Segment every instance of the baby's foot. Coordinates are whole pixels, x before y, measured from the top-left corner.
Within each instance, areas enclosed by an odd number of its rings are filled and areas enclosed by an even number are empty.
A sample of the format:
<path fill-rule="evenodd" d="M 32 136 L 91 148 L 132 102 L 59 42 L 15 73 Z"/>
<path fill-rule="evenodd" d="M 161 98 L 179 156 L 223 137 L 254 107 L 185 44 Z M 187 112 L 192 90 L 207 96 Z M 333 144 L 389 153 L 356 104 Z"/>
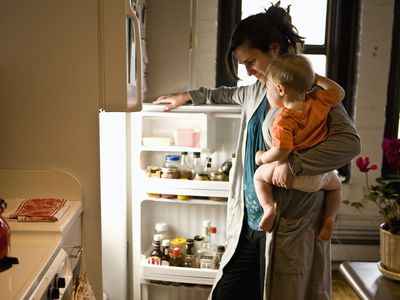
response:
<path fill-rule="evenodd" d="M 271 232 L 273 225 L 274 220 L 276 215 L 276 209 L 274 204 L 268 204 L 263 206 L 264 213 L 259 224 L 259 227 L 264 231 Z"/>
<path fill-rule="evenodd" d="M 318 240 L 325 241 L 329 240 L 332 238 L 334 227 L 334 220 L 335 220 L 333 216 L 332 216 L 325 218 L 325 219 L 323 223 L 319 232 L 318 239 Z"/>

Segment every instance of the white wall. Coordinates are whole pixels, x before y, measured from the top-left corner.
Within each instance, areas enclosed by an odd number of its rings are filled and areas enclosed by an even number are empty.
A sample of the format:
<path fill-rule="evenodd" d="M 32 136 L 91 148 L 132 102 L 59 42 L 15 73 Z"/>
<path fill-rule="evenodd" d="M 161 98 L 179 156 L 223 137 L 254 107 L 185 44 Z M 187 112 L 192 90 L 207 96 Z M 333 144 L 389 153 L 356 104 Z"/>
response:
<path fill-rule="evenodd" d="M 97 22 L 97 4 L 96 0 L 84 1 L 69 1 L 68 5 L 57 1 L 0 1 L 0 39 L 2 44 L 0 60 L 0 138 L 2 145 L 0 149 L 0 169 L 38 169 L 65 170 L 76 176 L 82 185 L 84 190 L 83 209 L 83 260 L 82 271 L 88 271 L 88 277 L 99 300 L 102 290 L 101 267 L 100 218 L 99 151 L 99 129 L 98 114 L 99 96 Z"/>

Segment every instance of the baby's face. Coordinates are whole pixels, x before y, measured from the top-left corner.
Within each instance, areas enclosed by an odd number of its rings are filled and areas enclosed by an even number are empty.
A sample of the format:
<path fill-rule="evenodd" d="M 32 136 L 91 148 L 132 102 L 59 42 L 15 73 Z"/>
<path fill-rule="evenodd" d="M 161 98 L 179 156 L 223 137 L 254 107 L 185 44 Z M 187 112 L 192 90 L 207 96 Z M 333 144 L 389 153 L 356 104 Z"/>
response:
<path fill-rule="evenodd" d="M 277 83 L 269 76 L 268 76 L 266 81 L 267 93 L 267 100 L 268 100 L 271 107 L 276 108 L 282 108 L 283 106 L 282 96 L 279 94 L 278 89 L 278 83 Z"/>

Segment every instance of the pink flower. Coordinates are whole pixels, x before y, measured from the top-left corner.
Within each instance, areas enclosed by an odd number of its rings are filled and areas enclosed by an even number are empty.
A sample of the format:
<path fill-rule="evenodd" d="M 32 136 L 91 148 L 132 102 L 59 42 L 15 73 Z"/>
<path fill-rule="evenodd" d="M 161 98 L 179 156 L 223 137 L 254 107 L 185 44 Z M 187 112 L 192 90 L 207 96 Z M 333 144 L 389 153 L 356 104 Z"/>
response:
<path fill-rule="evenodd" d="M 369 166 L 370 162 L 370 160 L 368 156 L 367 156 L 364 158 L 360 156 L 360 157 L 357 158 L 356 163 L 357 166 L 361 172 L 367 172 L 370 170 L 377 170 L 377 165 L 375 164 L 371 164 L 373 165 Z"/>

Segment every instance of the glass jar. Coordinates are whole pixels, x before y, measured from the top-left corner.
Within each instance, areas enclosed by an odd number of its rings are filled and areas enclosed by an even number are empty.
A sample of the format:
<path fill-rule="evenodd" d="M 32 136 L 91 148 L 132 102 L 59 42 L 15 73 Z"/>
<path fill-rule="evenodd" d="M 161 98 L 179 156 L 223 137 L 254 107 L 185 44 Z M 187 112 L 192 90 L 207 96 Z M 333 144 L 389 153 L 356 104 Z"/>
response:
<path fill-rule="evenodd" d="M 179 172 L 177 168 L 173 167 L 163 167 L 161 170 L 161 178 L 168 179 L 179 179 Z M 176 195 L 168 194 L 161 194 L 161 197 L 164 198 L 168 199 L 172 199 L 176 198 Z"/>
<path fill-rule="evenodd" d="M 179 172 L 178 168 L 174 167 L 163 167 L 161 170 L 161 178 L 168 179 L 179 179 Z"/>
<path fill-rule="evenodd" d="M 180 254 L 181 252 L 184 256 L 186 252 L 186 239 L 181 237 L 177 237 L 179 238 L 175 238 L 171 240 L 170 241 L 170 248 L 180 248 Z"/>
<path fill-rule="evenodd" d="M 179 168 L 180 164 L 180 156 L 178 155 L 166 155 L 165 157 L 164 166 L 168 168 L 172 168 L 171 167 L 175 168 Z"/>

